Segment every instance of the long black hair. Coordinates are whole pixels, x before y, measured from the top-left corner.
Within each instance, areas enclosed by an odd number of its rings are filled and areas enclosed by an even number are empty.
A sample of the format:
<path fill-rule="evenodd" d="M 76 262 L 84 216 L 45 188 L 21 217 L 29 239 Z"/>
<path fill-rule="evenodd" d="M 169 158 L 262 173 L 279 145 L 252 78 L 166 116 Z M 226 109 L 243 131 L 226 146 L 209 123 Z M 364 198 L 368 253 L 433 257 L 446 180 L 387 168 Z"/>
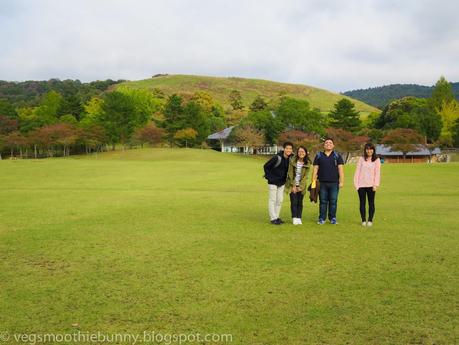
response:
<path fill-rule="evenodd" d="M 364 147 L 363 153 L 363 157 L 365 161 L 366 161 L 369 156 L 367 155 L 366 150 L 369 149 L 373 149 L 373 153 L 371 157 L 371 161 L 373 162 L 378 158 L 376 154 L 376 149 L 374 144 L 370 143 L 366 143 Z"/>
<path fill-rule="evenodd" d="M 297 147 L 295 158 L 295 163 L 297 162 L 299 158 L 298 153 L 299 149 L 303 149 L 304 150 L 306 154 L 304 158 L 303 159 L 304 164 L 308 164 L 306 163 L 310 162 L 309 155 L 309 153 L 306 147 L 301 145 Z"/>

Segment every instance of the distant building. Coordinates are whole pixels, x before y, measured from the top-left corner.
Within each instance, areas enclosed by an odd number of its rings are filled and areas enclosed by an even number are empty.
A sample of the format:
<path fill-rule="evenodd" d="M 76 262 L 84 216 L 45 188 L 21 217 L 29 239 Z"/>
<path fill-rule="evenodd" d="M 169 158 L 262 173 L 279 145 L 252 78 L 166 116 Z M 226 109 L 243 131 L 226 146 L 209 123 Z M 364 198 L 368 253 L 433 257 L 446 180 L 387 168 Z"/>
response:
<path fill-rule="evenodd" d="M 230 135 L 235 126 L 230 127 L 226 128 L 219 132 L 214 133 L 208 136 L 207 139 L 209 142 L 211 147 L 222 152 L 238 153 L 251 154 L 264 154 L 268 155 L 275 154 L 279 151 L 277 145 L 265 145 L 261 147 L 240 146 L 235 143 L 231 140 Z"/>
<path fill-rule="evenodd" d="M 404 157 L 402 151 L 392 151 L 390 146 L 382 145 L 378 144 L 376 147 L 376 154 L 383 158 L 384 162 L 401 163 L 415 163 L 436 162 L 441 151 L 438 147 L 430 151 L 426 146 L 422 145 L 418 145 L 419 151 L 414 151 L 408 152 Z"/>

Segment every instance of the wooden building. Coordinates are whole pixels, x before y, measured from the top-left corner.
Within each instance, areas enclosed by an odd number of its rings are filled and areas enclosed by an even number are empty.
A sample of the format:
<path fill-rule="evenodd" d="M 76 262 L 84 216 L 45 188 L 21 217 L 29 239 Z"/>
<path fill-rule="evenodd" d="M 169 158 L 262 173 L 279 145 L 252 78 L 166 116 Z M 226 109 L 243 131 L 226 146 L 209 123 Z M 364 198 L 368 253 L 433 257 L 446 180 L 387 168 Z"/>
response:
<path fill-rule="evenodd" d="M 438 157 L 441 153 L 440 149 L 436 148 L 430 151 L 426 146 L 422 145 L 418 145 L 418 150 L 409 152 L 408 151 L 404 157 L 403 152 L 399 151 L 392 151 L 390 146 L 382 145 L 378 144 L 376 147 L 376 154 L 380 156 L 382 160 L 386 163 L 417 163 L 436 162 Z"/>
<path fill-rule="evenodd" d="M 235 143 L 231 139 L 231 133 L 235 126 L 233 126 L 226 128 L 219 132 L 214 133 L 208 136 L 207 139 L 211 147 L 219 151 L 224 152 L 234 153 L 253 154 L 261 154 L 270 155 L 275 154 L 279 151 L 277 145 L 265 145 L 260 147 L 242 146 Z"/>

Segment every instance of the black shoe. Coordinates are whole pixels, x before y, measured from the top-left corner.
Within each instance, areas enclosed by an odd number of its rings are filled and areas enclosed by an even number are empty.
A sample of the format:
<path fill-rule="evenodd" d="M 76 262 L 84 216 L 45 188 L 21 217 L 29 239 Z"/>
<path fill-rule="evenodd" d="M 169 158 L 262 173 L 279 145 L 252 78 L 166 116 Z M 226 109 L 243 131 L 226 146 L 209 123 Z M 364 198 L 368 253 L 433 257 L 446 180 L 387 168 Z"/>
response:
<path fill-rule="evenodd" d="M 279 219 L 274 219 L 276 220 L 271 220 L 270 223 L 274 225 L 281 225 L 281 222 L 280 224 Z"/>
<path fill-rule="evenodd" d="M 280 224 L 286 223 L 280 218 L 277 219 L 277 220 L 279 223 Z"/>

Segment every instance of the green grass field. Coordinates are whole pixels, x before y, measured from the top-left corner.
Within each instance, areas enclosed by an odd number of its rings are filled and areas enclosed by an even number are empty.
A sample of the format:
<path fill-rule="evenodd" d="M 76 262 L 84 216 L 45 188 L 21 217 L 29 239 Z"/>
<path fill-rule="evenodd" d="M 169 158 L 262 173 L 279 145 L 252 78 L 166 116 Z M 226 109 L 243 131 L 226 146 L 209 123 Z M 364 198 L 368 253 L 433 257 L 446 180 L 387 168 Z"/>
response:
<path fill-rule="evenodd" d="M 274 226 L 268 223 L 266 182 L 262 177 L 262 160 L 205 150 L 175 149 L 139 149 L 104 153 L 97 156 L 38 160 L 0 161 L 0 273 L 0 333 L 103 332 L 223 333 L 233 335 L 232 344 L 457 344 L 459 339 L 458 316 L 459 299 L 458 230 L 459 164 L 384 164 L 382 170 L 382 186 L 377 193 L 375 224 L 371 230 L 360 227 L 357 196 L 352 186 L 353 166 L 345 166 L 346 184 L 339 197 L 338 215 L 339 225 L 316 226 L 318 206 L 306 202 L 302 227 L 290 225 Z M 289 202 L 285 200 L 281 217 L 289 219 Z"/>
<path fill-rule="evenodd" d="M 278 97 L 280 92 L 285 92 L 288 96 L 308 100 L 312 107 L 317 107 L 323 112 L 328 112 L 333 109 L 335 103 L 343 98 L 350 99 L 364 118 L 371 113 L 380 113 L 380 110 L 363 102 L 326 90 L 306 85 L 283 83 L 265 80 L 244 78 L 230 78 L 189 75 L 170 75 L 136 81 L 130 81 L 120 84 L 134 88 L 153 90 L 155 88 L 161 89 L 166 95 L 170 95 L 174 93 L 185 94 L 192 94 L 198 91 L 204 91 L 208 93 L 216 100 L 225 107 L 230 107 L 229 100 L 229 95 L 230 91 L 235 89 L 240 91 L 244 105 L 248 108 L 255 98 L 259 95 L 268 100 Z"/>

